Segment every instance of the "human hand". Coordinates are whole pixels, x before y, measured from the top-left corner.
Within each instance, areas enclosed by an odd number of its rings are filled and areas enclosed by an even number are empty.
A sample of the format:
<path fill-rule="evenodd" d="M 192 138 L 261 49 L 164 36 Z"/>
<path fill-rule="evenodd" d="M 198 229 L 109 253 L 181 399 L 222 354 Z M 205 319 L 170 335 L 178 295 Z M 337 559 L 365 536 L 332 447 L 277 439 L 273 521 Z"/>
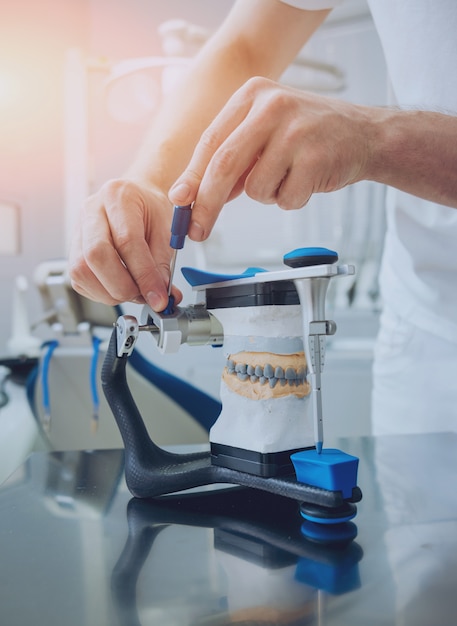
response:
<path fill-rule="evenodd" d="M 95 194 L 86 201 L 76 233 L 73 239 L 69 257 L 69 272 L 73 288 L 82 295 L 96 301 L 111 305 L 129 301 L 140 303 L 147 302 L 154 310 L 161 311 L 168 305 L 167 293 L 171 252 L 169 244 L 172 208 L 166 196 L 160 191 L 147 189 L 127 180 L 114 180 L 108 182 Z M 175 286 L 172 292 L 178 304 L 182 298 L 181 293 Z"/>
<path fill-rule="evenodd" d="M 169 197 L 171 203 L 185 205 L 194 202 L 189 233 L 190 238 L 200 242 L 207 238 L 224 204 L 244 190 L 252 198 L 266 204 L 276 203 L 283 209 L 298 209 L 305 205 L 313 193 L 334 191 L 363 178 L 365 164 L 369 156 L 370 144 L 364 131 L 370 124 L 369 109 L 326 97 L 319 96 L 284 86 L 263 78 L 252 78 L 235 93 L 202 136 L 186 169 L 170 190 Z"/>

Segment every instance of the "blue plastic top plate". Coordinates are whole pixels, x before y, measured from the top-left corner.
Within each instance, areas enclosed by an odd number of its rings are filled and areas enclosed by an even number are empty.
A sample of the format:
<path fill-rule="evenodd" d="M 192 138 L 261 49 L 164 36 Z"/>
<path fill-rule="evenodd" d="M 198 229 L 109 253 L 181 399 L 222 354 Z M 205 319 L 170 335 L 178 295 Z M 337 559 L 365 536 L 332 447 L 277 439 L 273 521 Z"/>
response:
<path fill-rule="evenodd" d="M 209 272 L 189 267 L 183 267 L 181 271 L 186 280 L 192 287 L 215 283 L 252 277 L 259 273 L 267 272 L 267 270 L 261 268 L 253 267 L 247 268 L 243 273 L 235 274 L 222 274 Z"/>

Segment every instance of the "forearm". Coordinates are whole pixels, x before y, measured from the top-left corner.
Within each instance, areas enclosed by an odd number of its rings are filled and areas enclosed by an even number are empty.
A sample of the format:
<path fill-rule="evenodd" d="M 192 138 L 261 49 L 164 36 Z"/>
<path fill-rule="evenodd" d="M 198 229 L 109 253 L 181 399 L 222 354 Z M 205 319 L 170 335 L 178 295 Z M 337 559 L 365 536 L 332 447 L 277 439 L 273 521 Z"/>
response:
<path fill-rule="evenodd" d="M 276 79 L 293 60 L 303 45 L 325 18 L 329 11 L 303 11 L 274 0 L 238 0 L 222 25 L 197 56 L 179 84 L 166 96 L 138 155 L 126 175 L 140 183 L 156 185 L 166 192 L 186 166 L 201 135 L 234 92 L 252 76 L 261 76 Z"/>
<path fill-rule="evenodd" d="M 428 200 L 457 209 L 457 117 L 440 113 L 427 111 L 378 109 L 374 114 L 369 135 L 369 148 L 366 169 L 363 177 L 383 183 Z"/>
<path fill-rule="evenodd" d="M 193 149 L 202 133 L 229 97 L 248 77 L 245 67 L 233 64 L 231 51 L 218 50 L 217 55 L 211 56 L 211 49 L 207 48 L 202 59 L 196 58 L 189 72 L 185 71 L 183 77 L 175 87 L 166 95 L 138 154 L 127 172 L 127 177 L 142 183 L 156 185 L 166 193 L 170 186 L 185 167 L 190 159 Z M 216 68 L 221 66 L 225 67 L 222 72 Z"/>

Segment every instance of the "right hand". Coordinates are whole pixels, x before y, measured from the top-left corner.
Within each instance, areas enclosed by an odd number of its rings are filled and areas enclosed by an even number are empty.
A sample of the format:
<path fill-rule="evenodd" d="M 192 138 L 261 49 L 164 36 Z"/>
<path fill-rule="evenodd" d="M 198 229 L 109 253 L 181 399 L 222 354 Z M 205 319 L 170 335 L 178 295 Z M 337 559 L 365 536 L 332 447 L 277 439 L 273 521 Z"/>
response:
<path fill-rule="evenodd" d="M 167 292 L 170 270 L 171 249 L 169 244 L 172 215 L 172 206 L 161 190 L 142 187 L 128 180 L 113 180 L 108 182 L 95 194 L 88 198 L 82 210 L 80 220 L 73 239 L 69 256 L 69 270 L 72 286 L 78 293 L 92 300 L 110 305 L 126 302 L 146 303 L 157 311 L 163 310 L 168 304 Z M 172 288 L 176 304 L 182 300 L 182 293 L 176 288 Z"/>
<path fill-rule="evenodd" d="M 195 241 L 203 241 L 208 237 L 224 204 L 244 190 L 249 197 L 264 204 L 276 204 L 284 210 L 298 209 L 306 205 L 312 194 L 335 191 L 370 176 L 368 166 L 373 164 L 374 145 L 379 134 L 379 120 L 385 117 L 384 109 L 354 105 L 345 101 L 315 94 L 283 85 L 263 77 L 253 77 L 233 94 L 202 135 L 185 170 L 171 188 L 167 197 L 176 205 L 192 204 L 192 218 L 188 233 L 189 238 Z"/>

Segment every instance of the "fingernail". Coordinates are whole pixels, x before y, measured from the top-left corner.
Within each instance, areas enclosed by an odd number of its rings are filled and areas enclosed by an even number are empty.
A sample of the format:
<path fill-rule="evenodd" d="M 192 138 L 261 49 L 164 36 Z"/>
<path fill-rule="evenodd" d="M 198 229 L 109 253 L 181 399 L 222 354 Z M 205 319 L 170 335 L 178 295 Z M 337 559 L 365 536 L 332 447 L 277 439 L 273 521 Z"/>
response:
<path fill-rule="evenodd" d="M 189 227 L 188 234 L 189 238 L 193 240 L 198 242 L 203 240 L 204 238 L 204 230 L 202 226 L 197 222 L 193 221 L 192 220 Z"/>
<path fill-rule="evenodd" d="M 157 311 L 161 311 L 164 307 L 163 300 L 161 296 L 155 292 L 151 291 L 147 293 L 146 298 L 147 303 L 153 310 Z"/>
<path fill-rule="evenodd" d="M 183 204 L 187 203 L 190 196 L 191 188 L 187 183 L 178 183 L 172 187 L 169 193 L 169 197 L 171 201 L 175 204 Z"/>

